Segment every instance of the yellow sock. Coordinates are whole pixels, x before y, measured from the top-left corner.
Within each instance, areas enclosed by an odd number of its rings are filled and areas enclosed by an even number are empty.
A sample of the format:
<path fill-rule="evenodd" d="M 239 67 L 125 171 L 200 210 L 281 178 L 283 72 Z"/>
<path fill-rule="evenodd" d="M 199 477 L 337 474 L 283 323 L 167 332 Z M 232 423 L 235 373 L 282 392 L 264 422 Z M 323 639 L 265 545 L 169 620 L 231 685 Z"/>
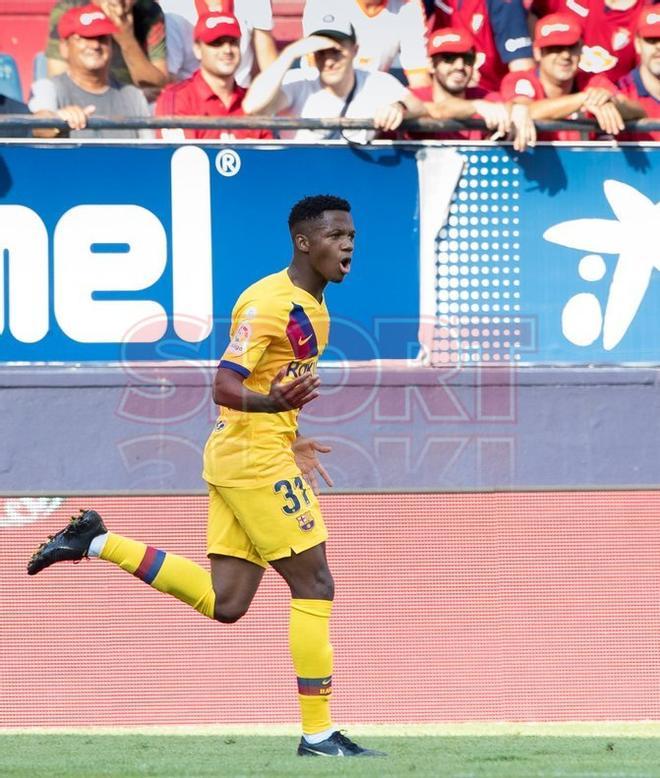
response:
<path fill-rule="evenodd" d="M 159 591 L 169 594 L 192 607 L 203 615 L 214 619 L 215 596 L 210 573 L 192 561 L 125 537 L 109 533 L 104 546 L 99 555 L 101 559 L 112 562 L 132 574 Z"/>
<path fill-rule="evenodd" d="M 298 682 L 298 691 L 303 733 L 314 734 L 329 729 L 332 724 L 330 710 L 333 653 L 329 638 L 329 623 L 333 602 L 325 600 L 292 599 L 291 605 L 289 639 L 290 650 Z"/>

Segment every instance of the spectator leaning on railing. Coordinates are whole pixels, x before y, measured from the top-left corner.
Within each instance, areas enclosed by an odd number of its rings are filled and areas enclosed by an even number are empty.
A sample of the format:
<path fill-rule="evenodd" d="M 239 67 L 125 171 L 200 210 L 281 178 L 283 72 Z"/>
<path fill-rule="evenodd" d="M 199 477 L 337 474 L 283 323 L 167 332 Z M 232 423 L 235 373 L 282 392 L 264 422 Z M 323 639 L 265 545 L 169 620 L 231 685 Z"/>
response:
<path fill-rule="evenodd" d="M 431 19 L 431 29 L 446 27 L 463 28 L 475 37 L 477 54 L 475 65 L 474 82 L 488 91 L 497 91 L 504 76 L 510 71 L 528 70 L 533 64 L 527 16 L 522 0 L 436 0 L 436 10 Z"/>
<path fill-rule="evenodd" d="M 494 131 L 497 137 L 505 137 L 510 129 L 510 116 L 506 105 L 501 102 L 497 93 L 488 93 L 480 87 L 469 86 L 473 72 L 476 54 L 474 38 L 466 31 L 460 29 L 444 28 L 433 31 L 429 36 L 428 53 L 431 60 L 432 86 L 410 89 L 414 95 L 424 102 L 426 110 L 431 117 L 440 120 L 455 119 L 482 118 L 489 130 Z M 419 139 L 454 139 L 475 140 L 484 139 L 484 130 L 474 129 L 425 133 L 413 133 L 411 137 Z"/>
<path fill-rule="evenodd" d="M 200 68 L 186 81 L 169 85 L 160 95 L 156 104 L 156 116 L 207 116 L 220 117 L 244 115 L 242 105 L 246 90 L 235 82 L 235 75 L 240 63 L 240 28 L 237 19 L 233 16 L 221 13 L 208 13 L 199 18 L 194 31 L 195 38 L 194 51 L 200 62 Z M 218 138 L 225 139 L 248 138 L 264 139 L 273 137 L 268 130 L 237 129 L 233 130 L 207 129 L 185 130 L 161 130 L 164 138 Z"/>
<path fill-rule="evenodd" d="M 70 9 L 59 19 L 58 28 L 62 58 L 68 68 L 66 72 L 54 77 L 38 80 L 32 86 L 32 92 L 29 102 L 30 109 L 35 112 L 42 110 L 55 111 L 68 109 L 74 113 L 71 118 L 76 120 L 75 130 L 71 132 L 71 137 L 90 137 L 123 138 L 154 137 L 151 130 L 116 129 L 100 130 L 85 129 L 86 117 L 93 113 L 100 116 L 148 117 L 149 112 L 146 100 L 141 91 L 132 85 L 120 84 L 110 74 L 112 38 L 116 27 L 96 5 L 89 5 Z"/>
<path fill-rule="evenodd" d="M 510 74 L 504 78 L 500 90 L 504 100 L 516 103 L 528 104 L 531 117 L 536 120 L 551 120 L 576 118 L 580 115 L 595 118 L 602 132 L 616 136 L 624 127 L 624 120 L 639 117 L 639 109 L 622 97 L 617 95 L 615 86 L 603 75 L 593 76 L 583 91 L 577 88 L 576 77 L 582 44 L 582 29 L 575 17 L 569 14 L 551 14 L 537 21 L 534 39 L 534 56 L 539 68 L 527 72 Z M 539 133 L 539 140 L 580 140 L 580 133 L 572 130 Z"/>
<path fill-rule="evenodd" d="M 159 88 L 167 84 L 168 76 L 165 23 L 163 11 L 155 0 L 92 0 L 97 10 L 101 10 L 115 25 L 111 65 L 112 76 L 121 84 L 132 84 L 142 88 L 149 87 Z M 87 6 L 90 0 L 58 0 L 51 11 L 49 37 L 46 52 L 49 76 L 53 77 L 65 72 L 67 65 L 60 51 L 59 20 L 69 10 Z"/>
<path fill-rule="evenodd" d="M 638 19 L 643 9 L 652 0 L 534 0 L 530 11 L 538 17 L 544 17 L 551 13 L 565 13 L 571 15 L 581 25 L 583 33 L 583 46 L 576 78 L 578 89 L 583 89 L 593 75 L 604 74 L 613 82 L 627 74 L 636 65 L 636 56 L 633 38 Z"/>
<path fill-rule="evenodd" d="M 357 48 L 354 29 L 348 20 L 330 13 L 321 13 L 318 18 L 310 16 L 306 19 L 306 37 L 287 46 L 268 69 L 256 77 L 246 96 L 243 106 L 247 114 L 287 113 L 292 116 L 306 118 L 373 118 L 377 129 L 391 131 L 399 127 L 404 118 L 415 118 L 424 114 L 424 105 L 391 75 L 381 72 L 369 72 L 354 68 L 353 62 Z M 298 139 L 316 139 L 343 138 L 356 142 L 365 142 L 374 136 L 374 131 L 300 130 L 293 135 Z M 317 70 L 290 69 L 295 60 L 313 53 Z"/>
<path fill-rule="evenodd" d="M 66 106 L 56 111 L 42 110 L 32 113 L 27 104 L 13 99 L 0 94 L 0 115 L 21 115 L 52 119 L 58 118 L 68 123 L 70 129 L 78 129 L 85 126 L 87 121 L 87 114 L 77 106 Z M 11 127 L 0 125 L 0 137 L 5 138 L 51 138 L 61 134 L 57 130 L 49 128 Z"/>
<path fill-rule="evenodd" d="M 635 47 L 640 59 L 639 67 L 633 70 L 618 82 L 619 91 L 630 100 L 635 101 L 639 104 L 644 117 L 655 119 L 660 119 L 660 5 L 645 9 L 639 18 L 636 31 Z M 642 140 L 660 140 L 660 131 L 650 131 L 650 132 L 621 136 L 621 139 Z"/>
<path fill-rule="evenodd" d="M 421 87 L 430 85 L 425 50 L 425 15 L 419 0 L 307 0 L 303 17 L 303 26 L 307 29 L 309 17 L 317 19 L 327 13 L 334 13 L 350 22 L 355 29 L 358 47 L 354 64 L 357 68 L 373 71 L 378 70 L 389 71 L 397 56 L 411 87 Z"/>

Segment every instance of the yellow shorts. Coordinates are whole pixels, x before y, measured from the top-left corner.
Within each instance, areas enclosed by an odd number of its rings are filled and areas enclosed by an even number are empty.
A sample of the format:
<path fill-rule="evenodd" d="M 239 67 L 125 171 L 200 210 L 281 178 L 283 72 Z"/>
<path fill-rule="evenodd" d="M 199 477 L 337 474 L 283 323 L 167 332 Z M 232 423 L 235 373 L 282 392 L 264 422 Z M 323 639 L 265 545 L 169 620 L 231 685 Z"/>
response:
<path fill-rule="evenodd" d="M 291 556 L 291 552 L 300 553 L 327 540 L 328 535 L 317 498 L 308 484 L 299 474 L 278 480 L 272 484 L 249 489 L 218 486 L 208 483 L 209 499 L 207 553 L 239 557 L 266 568 L 269 561 Z"/>

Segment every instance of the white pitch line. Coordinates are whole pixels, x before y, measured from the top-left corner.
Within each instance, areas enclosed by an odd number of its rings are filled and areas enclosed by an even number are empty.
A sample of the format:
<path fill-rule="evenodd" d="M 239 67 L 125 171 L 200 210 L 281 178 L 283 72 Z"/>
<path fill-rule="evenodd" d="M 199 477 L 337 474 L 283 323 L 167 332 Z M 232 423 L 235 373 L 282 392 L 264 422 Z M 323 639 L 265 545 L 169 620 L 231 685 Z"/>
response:
<path fill-rule="evenodd" d="M 660 738 L 660 721 L 594 721 L 556 722 L 519 722 L 477 721 L 415 724 L 342 724 L 341 728 L 357 736 L 396 736 L 403 737 L 432 736 L 454 737 L 479 736 L 627 737 Z M 119 736 L 132 735 L 173 736 L 299 736 L 300 730 L 298 724 L 276 724 L 272 725 L 254 724 L 208 724 L 204 725 L 151 725 L 105 727 L 101 726 L 81 727 L 0 727 L 0 735 L 108 735 Z"/>

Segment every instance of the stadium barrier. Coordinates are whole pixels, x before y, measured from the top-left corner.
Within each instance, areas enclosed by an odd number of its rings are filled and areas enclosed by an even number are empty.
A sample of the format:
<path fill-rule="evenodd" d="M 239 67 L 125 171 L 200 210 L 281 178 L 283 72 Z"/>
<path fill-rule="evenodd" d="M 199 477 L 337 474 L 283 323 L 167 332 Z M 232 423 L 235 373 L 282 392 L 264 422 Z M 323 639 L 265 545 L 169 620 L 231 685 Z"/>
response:
<path fill-rule="evenodd" d="M 244 129 L 300 130 L 304 129 L 317 130 L 339 129 L 343 130 L 376 129 L 373 118 L 305 118 L 270 116 L 244 116 L 210 117 L 158 116 L 148 117 L 116 116 L 110 117 L 90 116 L 86 125 L 91 129 Z M 465 129 L 487 129 L 482 119 L 474 118 L 459 120 L 439 120 L 426 118 L 404 120 L 397 132 L 414 131 L 426 132 L 455 131 Z M 5 114 L 0 117 L 0 128 L 14 129 L 21 128 L 41 129 L 54 128 L 66 133 L 69 129 L 68 123 L 56 117 L 32 116 L 21 114 Z M 539 131 L 571 130 L 585 132 L 600 132 L 596 120 L 583 118 L 566 120 L 538 120 L 533 122 Z M 660 122 L 656 119 L 641 119 L 625 122 L 626 130 L 630 132 L 647 132 L 660 130 Z"/>
<path fill-rule="evenodd" d="M 324 494 L 321 503 L 332 535 L 328 553 L 338 587 L 331 636 L 336 653 L 333 712 L 340 722 L 397 723 L 485 720 L 531 721 L 658 720 L 657 606 L 659 595 L 660 492 L 558 491 L 478 494 Z M 96 507 L 114 530 L 205 563 L 205 496 L 102 496 L 0 499 L 0 655 L 0 727 L 293 722 L 297 720 L 295 682 L 287 648 L 288 592 L 274 572 L 268 571 L 249 614 L 235 625 L 215 624 L 112 566 L 98 561 L 58 565 L 30 579 L 25 572 L 26 561 L 39 543 L 82 505 Z"/>

